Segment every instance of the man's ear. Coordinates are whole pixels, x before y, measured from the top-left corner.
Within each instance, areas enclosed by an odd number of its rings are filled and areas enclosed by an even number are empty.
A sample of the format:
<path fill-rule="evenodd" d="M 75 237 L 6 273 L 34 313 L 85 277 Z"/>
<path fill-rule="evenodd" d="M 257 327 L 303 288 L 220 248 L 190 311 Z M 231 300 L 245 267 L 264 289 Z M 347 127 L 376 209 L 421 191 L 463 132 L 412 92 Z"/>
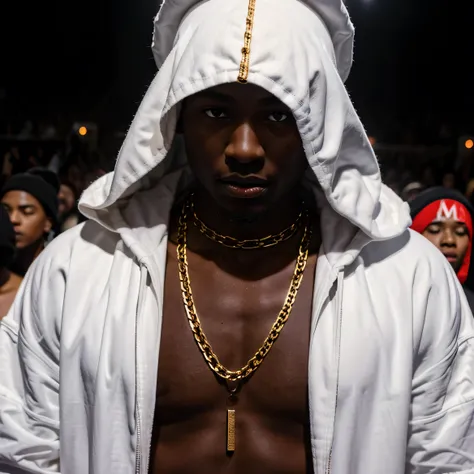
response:
<path fill-rule="evenodd" d="M 45 234 L 49 234 L 51 232 L 53 225 L 52 221 L 49 217 L 45 222 L 44 228 L 44 232 Z"/>

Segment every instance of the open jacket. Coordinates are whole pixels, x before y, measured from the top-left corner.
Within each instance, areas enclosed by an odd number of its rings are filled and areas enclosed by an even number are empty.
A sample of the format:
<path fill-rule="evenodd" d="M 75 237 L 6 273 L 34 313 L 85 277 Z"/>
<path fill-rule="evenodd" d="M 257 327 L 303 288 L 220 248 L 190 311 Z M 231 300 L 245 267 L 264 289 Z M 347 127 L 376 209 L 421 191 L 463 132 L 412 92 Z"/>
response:
<path fill-rule="evenodd" d="M 308 372 L 311 443 L 315 474 L 415 474 L 474 473 L 474 321 L 456 277 L 441 253 L 422 237 L 407 230 L 410 221 L 408 207 L 381 183 L 379 168 L 369 142 L 340 79 L 347 75 L 353 30 L 341 1 L 257 0 L 249 81 L 266 88 L 292 109 L 310 165 L 303 185 L 314 191 L 320 208 L 322 239 L 315 280 Z M 32 266 L 11 312 L 0 324 L 0 473 L 5 474 L 146 474 L 148 469 L 160 350 L 168 228 L 171 207 L 193 182 L 176 128 L 181 101 L 195 91 L 237 79 L 248 3 L 237 0 L 210 0 L 189 11 L 191 0 L 166 1 L 158 18 L 154 49 L 160 69 L 134 120 L 113 172 L 99 179 L 82 196 L 80 208 L 91 220 L 57 237 Z"/>

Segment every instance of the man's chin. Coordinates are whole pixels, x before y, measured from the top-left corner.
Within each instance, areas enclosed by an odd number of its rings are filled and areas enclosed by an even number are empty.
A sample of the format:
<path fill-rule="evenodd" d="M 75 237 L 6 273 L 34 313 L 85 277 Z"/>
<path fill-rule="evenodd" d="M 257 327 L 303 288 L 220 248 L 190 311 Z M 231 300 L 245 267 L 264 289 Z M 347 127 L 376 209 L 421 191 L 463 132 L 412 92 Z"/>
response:
<path fill-rule="evenodd" d="M 220 203 L 229 220 L 243 224 L 252 224 L 256 222 L 269 212 L 272 206 L 266 200 L 254 199 L 227 199 L 220 201 Z"/>

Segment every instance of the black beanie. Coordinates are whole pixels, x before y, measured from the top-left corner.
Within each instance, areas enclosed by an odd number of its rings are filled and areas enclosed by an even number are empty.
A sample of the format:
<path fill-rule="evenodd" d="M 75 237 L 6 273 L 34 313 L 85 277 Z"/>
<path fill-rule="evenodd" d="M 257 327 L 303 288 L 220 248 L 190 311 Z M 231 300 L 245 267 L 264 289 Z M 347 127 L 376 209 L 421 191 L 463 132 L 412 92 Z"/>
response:
<path fill-rule="evenodd" d="M 15 256 L 16 242 L 14 229 L 7 212 L 3 206 L 0 206 L 0 267 L 4 268 L 9 266 L 12 262 Z"/>
<path fill-rule="evenodd" d="M 38 200 L 42 206 L 47 216 L 53 221 L 53 225 L 56 225 L 58 221 L 58 195 L 60 187 L 59 180 L 54 172 L 41 168 L 34 168 L 25 173 L 15 175 L 7 181 L 0 194 L 2 198 L 8 191 L 24 191 L 30 194 Z"/>

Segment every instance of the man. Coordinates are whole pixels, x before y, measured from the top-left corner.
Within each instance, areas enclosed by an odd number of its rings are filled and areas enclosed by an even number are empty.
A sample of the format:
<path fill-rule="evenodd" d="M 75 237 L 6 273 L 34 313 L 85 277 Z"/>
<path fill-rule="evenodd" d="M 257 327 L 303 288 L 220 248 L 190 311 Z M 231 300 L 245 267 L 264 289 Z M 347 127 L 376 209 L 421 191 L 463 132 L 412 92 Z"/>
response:
<path fill-rule="evenodd" d="M 61 183 L 58 198 L 59 205 L 58 210 L 58 230 L 57 234 L 61 233 L 75 226 L 80 222 L 80 218 L 77 207 L 77 198 L 78 200 L 77 192 L 73 184 L 64 179 Z"/>
<path fill-rule="evenodd" d="M 461 284 L 462 284 L 471 309 L 474 309 L 474 293 L 465 286 L 471 267 L 472 253 L 473 219 L 474 211 L 468 200 L 458 192 L 446 188 L 439 187 L 426 190 L 413 199 L 410 204 L 413 222 L 411 228 L 425 237 L 435 245 L 444 255 L 456 273 Z"/>
<path fill-rule="evenodd" d="M 0 193 L 1 203 L 8 213 L 13 224 L 16 238 L 17 255 L 11 268 L 23 277 L 32 263 L 43 250 L 49 234 L 58 218 L 58 202 L 59 182 L 55 174 L 45 169 L 37 168 L 22 174 L 14 175 L 4 186 Z"/>
<path fill-rule="evenodd" d="M 422 183 L 414 181 L 407 184 L 403 189 L 401 193 L 401 198 L 405 201 L 409 203 L 419 195 L 424 189 L 424 187 Z"/>
<path fill-rule="evenodd" d="M 23 279 L 11 271 L 9 267 L 15 255 L 15 233 L 7 212 L 1 205 L 0 208 L 0 320 L 7 314 L 14 300 Z"/>
<path fill-rule="evenodd" d="M 156 24 L 155 53 L 160 70 L 133 122 L 114 171 L 87 189 L 79 205 L 91 221 L 58 237 L 35 263 L 22 292 L 0 333 L 3 364 L 0 369 L 0 465 L 6 473 L 123 474 L 221 472 L 241 473 L 434 474 L 474 471 L 474 373 L 473 322 L 465 299 L 447 261 L 423 238 L 406 230 L 410 222 L 408 207 L 380 182 L 379 166 L 343 85 L 351 64 L 352 26 L 340 1 L 207 0 L 164 2 Z"/>

